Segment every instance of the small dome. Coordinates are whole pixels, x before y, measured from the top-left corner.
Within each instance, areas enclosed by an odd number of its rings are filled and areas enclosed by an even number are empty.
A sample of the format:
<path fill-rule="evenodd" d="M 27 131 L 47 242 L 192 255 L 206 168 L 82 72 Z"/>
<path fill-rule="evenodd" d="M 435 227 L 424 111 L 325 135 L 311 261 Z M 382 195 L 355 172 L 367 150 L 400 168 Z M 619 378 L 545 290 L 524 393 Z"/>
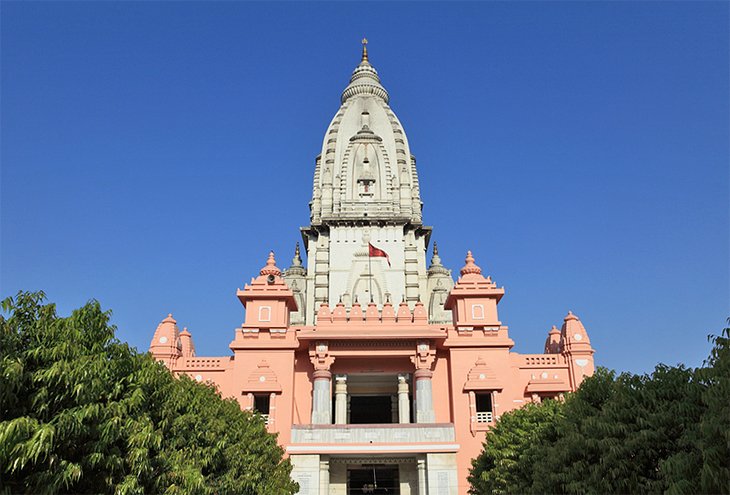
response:
<path fill-rule="evenodd" d="M 475 264 L 475 261 L 471 251 L 468 251 L 465 261 L 465 265 L 460 272 L 462 276 L 469 274 L 481 274 L 481 268 Z"/>
<path fill-rule="evenodd" d="M 260 271 L 260 275 L 264 276 L 265 275 L 270 275 L 281 276 L 281 271 L 276 265 L 276 263 L 273 251 L 270 251 L 266 264 Z"/>

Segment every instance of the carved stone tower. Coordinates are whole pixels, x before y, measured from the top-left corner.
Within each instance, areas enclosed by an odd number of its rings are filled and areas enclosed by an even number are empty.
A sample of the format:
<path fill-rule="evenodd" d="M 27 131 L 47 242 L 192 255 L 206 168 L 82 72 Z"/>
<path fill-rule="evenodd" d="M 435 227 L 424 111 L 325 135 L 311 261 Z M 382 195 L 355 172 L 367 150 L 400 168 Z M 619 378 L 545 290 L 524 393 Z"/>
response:
<path fill-rule="evenodd" d="M 349 308 L 355 300 L 365 305 L 372 301 L 380 307 L 387 301 L 397 303 L 405 300 L 412 309 L 418 300 L 427 305 L 431 321 L 451 321 L 450 312 L 443 309 L 446 293 L 454 286 L 449 271 L 437 264 L 435 269 L 427 270 L 426 255 L 431 229 L 422 223 L 422 206 L 415 158 L 411 153 L 406 135 L 401 124 L 389 105 L 389 94 L 382 85 L 377 72 L 368 59 L 367 40 L 363 40 L 362 57 L 341 97 L 341 105 L 325 133 L 321 154 L 316 157 L 310 215 L 311 224 L 301 229 L 307 255 L 306 286 L 301 288 L 303 302 L 293 323 L 315 324 L 316 309 L 324 302 L 333 305 L 341 301 Z M 369 257 L 369 244 L 387 253 L 388 257 Z M 301 277 L 301 272 L 290 268 L 284 275 L 288 283 L 295 277 Z M 431 296 L 435 289 L 439 294 Z"/>

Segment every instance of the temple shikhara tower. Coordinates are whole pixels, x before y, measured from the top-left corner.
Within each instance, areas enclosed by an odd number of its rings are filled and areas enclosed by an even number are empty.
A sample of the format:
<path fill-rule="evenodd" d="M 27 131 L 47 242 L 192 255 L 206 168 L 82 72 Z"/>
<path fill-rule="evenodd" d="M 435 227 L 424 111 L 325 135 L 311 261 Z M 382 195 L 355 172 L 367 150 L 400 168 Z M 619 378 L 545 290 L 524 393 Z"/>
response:
<path fill-rule="evenodd" d="M 271 252 L 257 276 L 236 293 L 245 310 L 245 323 L 235 330 L 228 355 L 220 357 L 197 357 L 190 331 L 180 329 L 170 314 L 157 326 L 149 351 L 176 374 L 185 374 L 218 388 L 224 397 L 234 397 L 244 409 L 261 413 L 294 464 L 292 475 L 305 495 L 382 493 L 408 495 L 467 494 L 470 461 L 479 454 L 486 432 L 502 414 L 528 403 L 561 398 L 594 372 L 593 350 L 587 333 L 578 316 L 569 312 L 559 327 L 547 331 L 543 354 L 517 354 L 510 351 L 514 344 L 498 315 L 498 304 L 506 292 L 485 274 L 469 251 L 456 281 L 441 262 L 435 243 L 427 260 L 432 229 L 423 223 L 418 173 L 405 131 L 389 104 L 390 97 L 369 59 L 364 39 L 362 57 L 341 97 L 341 104 L 324 135 L 322 149 L 315 162 L 309 225 L 301 228 L 302 251 L 298 243 L 290 267 L 282 269 Z"/>

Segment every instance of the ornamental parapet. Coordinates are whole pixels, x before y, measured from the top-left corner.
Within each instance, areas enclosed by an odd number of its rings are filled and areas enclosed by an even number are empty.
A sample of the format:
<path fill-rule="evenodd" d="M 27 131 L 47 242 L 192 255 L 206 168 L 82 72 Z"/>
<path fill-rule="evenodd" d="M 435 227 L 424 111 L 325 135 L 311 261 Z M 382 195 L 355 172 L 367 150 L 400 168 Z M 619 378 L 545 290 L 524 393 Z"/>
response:
<path fill-rule="evenodd" d="M 329 304 L 323 303 L 317 312 L 317 327 L 324 328 L 342 326 L 354 327 L 360 325 L 406 326 L 412 328 L 428 328 L 428 313 L 422 302 L 418 301 L 411 312 L 407 302 L 402 301 L 397 309 L 389 302 L 383 303 L 383 309 L 379 310 L 377 304 L 371 302 L 365 309 L 356 301 L 348 311 L 342 301 L 336 304 L 334 309 L 330 311 Z"/>

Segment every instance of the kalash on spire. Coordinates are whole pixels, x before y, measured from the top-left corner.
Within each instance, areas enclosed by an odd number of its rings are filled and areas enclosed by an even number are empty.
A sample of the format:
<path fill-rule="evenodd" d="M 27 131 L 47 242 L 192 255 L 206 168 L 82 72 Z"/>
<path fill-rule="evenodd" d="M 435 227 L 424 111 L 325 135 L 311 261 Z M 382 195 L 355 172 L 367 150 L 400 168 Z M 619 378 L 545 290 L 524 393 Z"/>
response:
<path fill-rule="evenodd" d="M 257 276 L 235 294 L 245 308 L 245 322 L 236 329 L 230 347 L 233 357 L 197 357 L 191 331 L 180 330 L 171 314 L 162 320 L 153 336 L 149 352 L 173 371 L 217 387 L 223 396 L 235 398 L 243 409 L 259 412 L 290 458 L 301 494 L 385 492 L 418 495 L 437 493 L 467 495 L 470 461 L 479 454 L 486 433 L 503 413 L 531 402 L 561 398 L 594 372 L 593 349 L 582 321 L 570 311 L 559 329 L 554 325 L 547 333 L 543 354 L 521 355 L 510 351 L 514 344 L 498 315 L 498 304 L 506 292 L 484 274 L 469 250 L 456 284 L 434 245 L 429 269 L 425 260 L 432 228 L 423 226 L 417 167 L 402 126 L 389 105 L 389 95 L 370 61 L 365 38 L 362 56 L 342 94 L 341 105 L 325 133 L 321 153 L 316 157 L 309 225 L 301 229 L 306 266 L 298 242 L 290 268 L 281 270 L 272 251 Z"/>

